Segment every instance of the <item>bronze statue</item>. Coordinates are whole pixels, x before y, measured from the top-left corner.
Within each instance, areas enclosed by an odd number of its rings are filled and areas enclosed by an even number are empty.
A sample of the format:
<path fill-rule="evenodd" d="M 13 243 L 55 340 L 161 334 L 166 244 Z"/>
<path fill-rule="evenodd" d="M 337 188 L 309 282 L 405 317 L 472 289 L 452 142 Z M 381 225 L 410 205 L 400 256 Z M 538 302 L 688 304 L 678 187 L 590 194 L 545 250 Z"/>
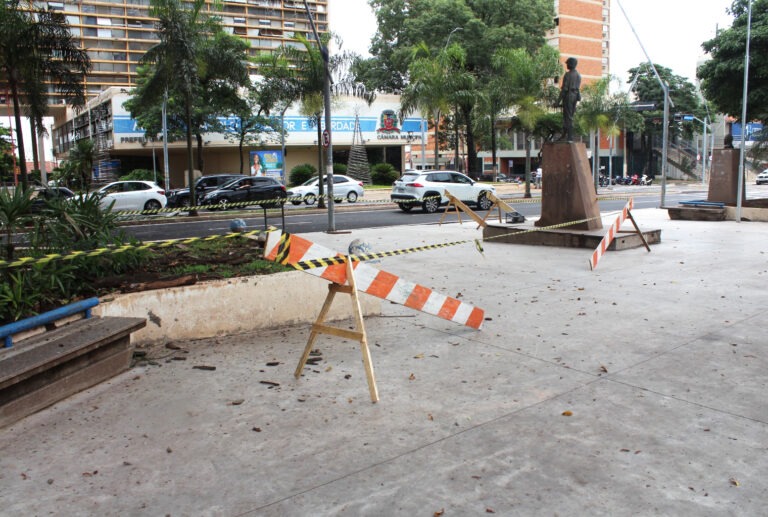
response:
<path fill-rule="evenodd" d="M 557 106 L 562 105 L 563 111 L 563 133 L 561 138 L 569 142 L 573 142 L 573 121 L 577 102 L 581 100 L 580 91 L 581 76 L 576 69 L 578 62 L 576 58 L 571 57 L 566 60 L 566 66 L 568 70 L 563 76 L 560 95 L 558 101 Z"/>

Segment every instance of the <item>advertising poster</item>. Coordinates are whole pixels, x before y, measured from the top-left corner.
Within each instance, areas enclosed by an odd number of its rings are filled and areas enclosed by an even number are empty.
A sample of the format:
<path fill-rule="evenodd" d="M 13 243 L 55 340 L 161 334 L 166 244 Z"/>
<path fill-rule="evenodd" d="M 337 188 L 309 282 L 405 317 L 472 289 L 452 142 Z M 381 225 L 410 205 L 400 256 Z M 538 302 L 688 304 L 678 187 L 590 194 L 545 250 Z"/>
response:
<path fill-rule="evenodd" d="M 282 151 L 278 150 L 271 150 L 269 151 L 251 151 L 249 163 L 250 167 L 250 175 L 255 176 L 266 176 L 273 177 L 285 184 L 284 168 Z"/>

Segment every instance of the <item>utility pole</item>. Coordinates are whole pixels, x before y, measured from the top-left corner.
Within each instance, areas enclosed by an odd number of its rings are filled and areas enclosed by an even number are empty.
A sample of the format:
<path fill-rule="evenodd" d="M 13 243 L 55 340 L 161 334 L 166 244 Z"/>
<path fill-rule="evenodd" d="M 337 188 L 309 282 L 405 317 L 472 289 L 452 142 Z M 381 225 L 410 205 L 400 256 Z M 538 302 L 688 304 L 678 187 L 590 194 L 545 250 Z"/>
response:
<path fill-rule="evenodd" d="M 323 140 L 322 145 L 326 148 L 326 171 L 328 203 L 328 233 L 335 232 L 334 200 L 333 189 L 333 151 L 331 133 L 331 106 L 330 85 L 331 81 L 329 67 L 329 51 L 327 47 L 322 45 L 320 38 L 315 25 L 314 20 L 308 5 L 307 0 L 304 0 L 304 4 L 312 30 L 322 56 L 324 64 L 324 85 L 323 92 L 325 111 L 325 127 L 322 137 Z"/>
<path fill-rule="evenodd" d="M 748 78 L 750 55 L 751 23 L 752 13 L 752 0 L 749 0 L 748 5 L 747 33 L 746 38 L 746 47 L 744 65 L 744 81 L 742 102 L 741 125 L 742 123 L 739 166 L 737 186 L 737 201 L 736 218 L 737 222 L 741 222 L 741 214 L 742 210 L 745 167 L 746 136 L 747 124 Z"/>

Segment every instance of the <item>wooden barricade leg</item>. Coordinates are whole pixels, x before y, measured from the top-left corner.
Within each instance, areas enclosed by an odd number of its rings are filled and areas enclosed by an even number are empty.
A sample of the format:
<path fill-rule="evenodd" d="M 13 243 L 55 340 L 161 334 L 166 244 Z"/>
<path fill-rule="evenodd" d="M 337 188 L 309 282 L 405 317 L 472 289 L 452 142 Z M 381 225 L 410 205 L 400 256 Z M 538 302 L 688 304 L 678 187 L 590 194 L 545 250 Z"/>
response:
<path fill-rule="evenodd" d="M 310 336 L 294 375 L 299 378 L 319 333 L 359 341 L 370 394 L 372 402 L 377 402 L 379 398 L 374 375 L 373 366 L 367 340 L 359 297 L 356 287 L 352 262 L 348 258 L 346 262 L 347 276 L 347 284 L 330 284 L 328 294 L 318 317 L 311 329 Z M 352 307 L 356 324 L 356 331 L 331 326 L 324 323 L 333 301 L 336 293 L 344 293 L 350 295 L 352 302 Z"/>
<path fill-rule="evenodd" d="M 635 220 L 630 210 L 628 210 L 627 213 L 628 217 L 636 230 L 636 232 L 639 236 L 648 252 L 652 251 L 651 250 L 643 234 Z"/>

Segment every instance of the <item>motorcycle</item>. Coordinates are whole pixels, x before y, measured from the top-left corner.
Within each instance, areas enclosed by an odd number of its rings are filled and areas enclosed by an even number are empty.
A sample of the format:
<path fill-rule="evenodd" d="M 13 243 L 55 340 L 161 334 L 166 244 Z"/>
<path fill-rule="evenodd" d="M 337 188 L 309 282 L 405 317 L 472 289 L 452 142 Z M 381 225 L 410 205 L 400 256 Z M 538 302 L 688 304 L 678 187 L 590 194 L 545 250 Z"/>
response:
<path fill-rule="evenodd" d="M 652 184 L 653 180 L 653 178 L 643 174 L 641 178 L 640 179 L 640 185 L 647 186 Z"/>
<path fill-rule="evenodd" d="M 632 175 L 629 185 L 640 185 L 640 180 L 637 174 Z"/>

